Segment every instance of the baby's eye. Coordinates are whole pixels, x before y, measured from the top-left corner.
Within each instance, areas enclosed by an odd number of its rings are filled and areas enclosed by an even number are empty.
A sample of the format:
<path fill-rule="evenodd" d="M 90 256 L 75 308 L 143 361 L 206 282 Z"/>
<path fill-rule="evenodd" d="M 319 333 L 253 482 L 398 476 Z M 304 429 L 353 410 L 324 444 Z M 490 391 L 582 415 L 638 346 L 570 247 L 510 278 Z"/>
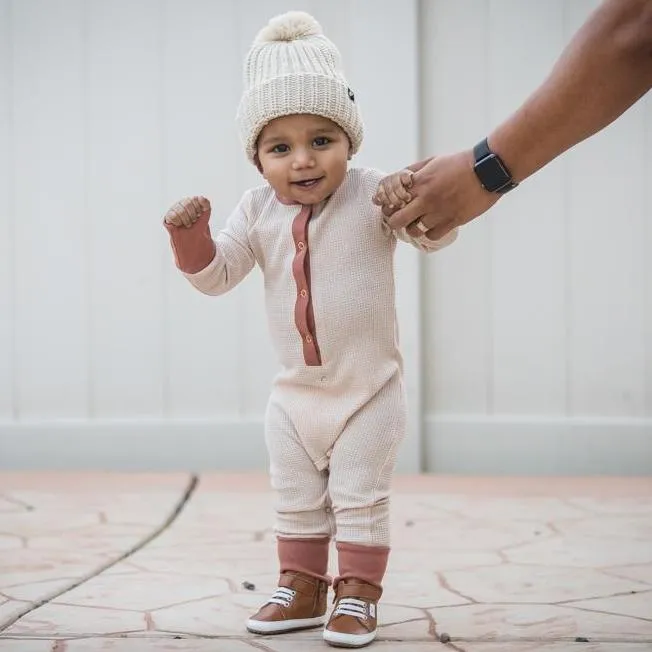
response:
<path fill-rule="evenodd" d="M 331 141 L 328 137 L 316 137 L 313 142 L 316 147 L 322 147 L 326 145 Z"/>
<path fill-rule="evenodd" d="M 285 153 L 289 151 L 289 147 L 287 145 L 283 144 L 277 144 L 271 151 L 274 153 Z"/>

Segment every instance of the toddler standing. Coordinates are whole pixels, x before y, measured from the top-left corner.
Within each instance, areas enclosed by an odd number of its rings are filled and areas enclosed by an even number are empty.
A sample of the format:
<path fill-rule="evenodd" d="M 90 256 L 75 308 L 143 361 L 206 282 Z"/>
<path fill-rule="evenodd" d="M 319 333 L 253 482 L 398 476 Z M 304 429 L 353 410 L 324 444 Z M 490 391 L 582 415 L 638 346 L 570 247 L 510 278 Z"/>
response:
<path fill-rule="evenodd" d="M 380 208 L 371 202 L 379 189 L 386 202 L 409 202 L 410 171 L 386 177 L 377 170 L 347 167 L 363 139 L 363 126 L 354 95 L 343 75 L 338 51 L 311 15 L 292 11 L 272 20 L 259 34 L 245 58 L 245 88 L 237 115 L 246 154 L 267 182 L 247 192 L 214 239 L 209 226 L 210 204 L 204 197 L 186 198 L 171 208 L 165 218 L 177 266 L 196 289 L 211 295 L 223 294 L 237 285 L 257 264 L 263 271 L 268 324 L 281 367 L 273 382 L 265 417 L 265 438 L 269 456 L 271 483 L 276 495 L 276 527 L 280 577 L 276 592 L 245 625 L 250 632 L 269 634 L 325 625 L 324 640 L 335 646 L 362 647 L 376 637 L 377 609 L 390 550 L 389 506 L 390 486 L 398 447 L 405 435 L 406 408 L 396 320 L 393 258 L 397 236 L 424 251 L 434 251 L 453 241 L 455 232 L 439 242 L 392 232 L 385 224 Z M 329 542 L 336 537 L 339 572 L 334 581 L 335 605 L 326 624 Z"/>

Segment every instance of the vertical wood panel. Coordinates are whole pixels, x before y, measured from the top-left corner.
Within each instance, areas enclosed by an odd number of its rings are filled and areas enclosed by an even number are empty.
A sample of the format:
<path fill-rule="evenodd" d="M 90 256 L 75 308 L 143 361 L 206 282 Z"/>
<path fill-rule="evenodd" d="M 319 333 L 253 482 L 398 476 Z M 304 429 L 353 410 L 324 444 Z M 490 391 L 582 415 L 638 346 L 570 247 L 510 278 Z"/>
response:
<path fill-rule="evenodd" d="M 15 224 L 13 194 L 13 133 L 12 53 L 11 8 L 11 0 L 0 0 L 0 235 L 0 313 L 0 420 L 13 418 L 14 402 L 13 390 L 14 376 L 14 278 L 13 274 L 14 260 L 14 228 Z"/>
<path fill-rule="evenodd" d="M 413 0 L 399 4 L 391 0 L 350 3 L 349 21 L 342 21 L 348 25 L 351 37 L 345 50 L 349 59 L 344 61 L 349 83 L 353 86 L 365 125 L 365 138 L 360 152 L 351 163 L 355 166 L 369 166 L 392 172 L 418 159 L 419 140 L 418 45 L 417 2 Z M 413 472 L 420 470 L 422 443 L 421 340 L 420 271 L 426 256 L 405 243 L 398 242 L 395 259 L 396 297 L 401 350 L 405 361 L 404 372 L 408 404 L 407 438 L 400 450 L 397 469 Z M 388 80 L 400 80 L 400 94 L 388 93 Z M 400 115 L 401 129 L 392 129 L 391 125 L 395 124 Z M 388 47 L 388 34 L 394 43 L 401 47 Z"/>
<path fill-rule="evenodd" d="M 574 182 L 569 191 L 569 209 L 572 215 L 571 225 L 572 343 L 572 408 L 576 415 L 639 416 L 645 414 L 645 351 L 650 332 L 646 327 L 645 298 L 649 265 L 649 255 L 644 236 L 651 208 L 643 202 L 648 181 L 643 175 L 647 154 L 642 136 L 644 129 L 645 105 L 641 103 L 630 110 L 628 114 L 571 153 L 568 159 Z"/>
<path fill-rule="evenodd" d="M 459 238 L 450 248 L 427 258 L 422 298 L 424 326 L 423 344 L 425 364 L 424 376 L 425 412 L 485 414 L 490 408 L 491 354 L 491 262 L 488 236 L 490 223 L 495 218 L 490 215 L 462 229 Z M 488 4 L 485 0 L 461 0 L 456 2 L 423 2 L 421 38 L 422 134 L 423 156 L 451 152 L 470 147 L 485 134 L 488 128 L 488 79 L 486 67 L 489 36 L 487 32 Z"/>
<path fill-rule="evenodd" d="M 643 204 L 645 228 L 642 240 L 642 245 L 645 251 L 646 265 L 644 272 L 644 279 L 646 292 L 644 299 L 645 320 L 644 324 L 645 340 L 645 397 L 646 408 L 645 415 L 652 418 L 652 262 L 648 256 L 652 249 L 652 186 L 649 182 L 652 177 L 652 161 L 648 155 L 645 159 L 644 167 L 641 172 L 644 176 L 641 184 L 644 189 Z M 642 101 L 645 115 L 644 122 L 644 146 L 646 152 L 650 152 L 652 147 L 652 92 L 648 92 L 647 96 Z"/>
<path fill-rule="evenodd" d="M 235 8 L 233 2 L 214 3 L 209 0 L 170 0 L 164 4 L 163 46 L 164 182 L 164 204 L 161 213 L 171 204 L 186 196 L 205 195 L 212 203 L 211 227 L 216 234 L 242 194 L 238 162 L 242 157 L 234 117 L 240 90 L 240 57 Z M 225 296 L 214 298 L 201 295 L 184 280 L 174 266 L 166 232 L 160 228 L 168 295 L 166 311 L 169 386 L 166 403 L 169 414 L 176 416 L 237 415 L 240 407 L 240 383 L 243 346 L 239 305 L 242 301 L 241 286 Z M 191 20 L 194 29 L 178 29 Z"/>
<path fill-rule="evenodd" d="M 391 172 L 414 161 L 418 153 L 419 129 L 418 83 L 417 2 L 405 1 L 399 5 L 393 0 L 379 0 L 374 2 L 349 3 L 348 21 L 339 13 L 340 26 L 343 22 L 348 28 L 349 38 L 342 42 L 348 57 L 344 62 L 347 79 L 352 84 L 365 126 L 365 136 L 360 152 L 352 161 L 352 166 L 368 166 Z M 388 93 L 388 80 L 401 78 L 400 94 Z M 402 47 L 388 48 L 388 37 Z M 401 120 L 401 129 L 394 129 L 397 120 Z M 378 74 L 369 74 L 375 70 Z"/>
<path fill-rule="evenodd" d="M 87 338 L 86 270 L 84 254 L 87 215 L 84 211 L 83 20 L 82 0 L 68 0 L 57 3 L 56 12 L 46 0 L 13 3 L 12 39 L 18 44 L 14 58 L 15 229 L 16 355 L 18 407 L 21 416 L 42 418 L 85 415 L 87 402 Z"/>
<path fill-rule="evenodd" d="M 500 414 L 563 414 L 566 409 L 566 382 L 565 257 L 566 237 L 564 197 L 564 164 L 559 162 L 529 180 L 497 205 L 491 218 L 494 291 L 493 295 L 494 371 L 494 412 Z M 507 118 L 545 77 L 561 51 L 564 43 L 563 20 L 564 0 L 524 4 L 519 0 L 492 0 L 490 4 L 490 90 L 488 100 L 491 113 L 491 124 L 495 125 Z"/>
<path fill-rule="evenodd" d="M 650 218 L 650 205 L 646 203 L 649 177 L 645 177 L 647 154 L 644 137 L 648 104 L 641 102 L 605 130 L 569 153 L 569 170 L 573 183 L 569 187 L 571 258 L 570 280 L 572 297 L 571 344 L 571 403 L 574 415 L 641 416 L 645 413 L 645 352 L 650 330 L 646 329 L 644 296 L 651 265 L 644 260 L 650 255 L 643 236 Z M 578 2 L 568 6 L 568 27 L 570 34 L 581 24 L 596 2 Z"/>
<path fill-rule="evenodd" d="M 111 417 L 161 413 L 165 348 L 163 344 L 166 326 L 162 308 L 164 283 L 161 252 L 162 240 L 160 218 L 162 204 L 161 121 L 161 5 L 157 0 L 115 1 L 92 0 L 88 4 L 88 87 L 89 160 L 88 177 L 89 219 L 92 225 L 92 347 L 94 379 L 93 404 L 95 415 Z"/>
<path fill-rule="evenodd" d="M 341 55 L 347 79 L 355 91 L 362 80 L 358 79 L 353 49 L 355 45 L 353 41 L 356 27 L 352 21 L 356 5 L 362 11 L 369 10 L 369 4 L 374 0 L 363 0 L 357 3 L 353 3 L 348 0 L 333 0 L 329 2 L 319 2 L 319 0 L 315 0 L 302 3 L 302 8 L 315 16 L 320 23 L 326 35 L 336 44 Z M 363 121 L 367 117 L 363 112 Z M 370 30 L 366 27 L 365 34 Z"/>

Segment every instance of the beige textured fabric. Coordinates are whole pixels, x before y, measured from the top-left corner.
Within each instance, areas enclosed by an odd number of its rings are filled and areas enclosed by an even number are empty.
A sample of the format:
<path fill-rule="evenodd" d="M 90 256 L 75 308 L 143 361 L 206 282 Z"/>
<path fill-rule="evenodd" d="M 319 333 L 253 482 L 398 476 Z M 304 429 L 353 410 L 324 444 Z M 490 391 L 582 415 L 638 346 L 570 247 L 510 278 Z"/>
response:
<path fill-rule="evenodd" d="M 291 422 L 286 412 L 277 401 L 278 392 L 273 393 L 266 416 L 266 443 L 269 450 L 271 483 L 276 492 L 277 534 L 287 538 L 303 538 L 336 535 L 337 541 L 373 546 L 390 546 L 389 508 L 391 483 L 398 448 L 405 435 L 406 413 L 403 382 L 398 371 L 337 431 L 322 440 L 327 447 L 328 469 L 318 469 L 305 450 L 306 438 L 298 433 L 310 435 L 310 413 L 300 414 L 301 421 L 297 424 Z M 311 408 L 318 409 L 315 401 Z"/>
<path fill-rule="evenodd" d="M 237 119 L 242 141 L 249 161 L 254 161 L 258 136 L 265 125 L 275 118 L 293 114 L 315 114 L 331 119 L 347 133 L 352 146 L 351 155 L 358 151 L 363 137 L 363 125 L 354 96 L 343 74 L 340 54 L 336 46 L 324 35 L 318 22 L 307 13 L 293 11 L 276 17 L 258 34 L 245 60 L 244 73 L 244 92 L 237 111 Z"/>
<path fill-rule="evenodd" d="M 285 537 L 332 536 L 336 523 L 338 541 L 389 546 L 388 508 L 390 484 L 397 448 L 405 433 L 405 405 L 395 308 L 394 269 L 395 234 L 384 224 L 380 210 L 371 200 L 384 173 L 370 169 L 353 168 L 331 198 L 316 207 L 309 228 L 311 290 L 316 332 L 322 359 L 321 367 L 305 365 L 301 338 L 293 319 L 297 289 L 291 272 L 295 249 L 290 226 L 301 207 L 280 203 L 269 185 L 247 191 L 223 230 L 215 236 L 216 256 L 203 271 L 184 275 L 201 292 L 216 295 L 226 292 L 242 280 L 257 262 L 264 273 L 269 330 L 282 367 L 274 380 L 266 417 L 266 440 L 270 454 L 272 483 L 278 494 L 278 532 Z M 439 242 L 399 234 L 402 239 L 425 251 L 434 251 L 454 241 L 455 231 Z"/>

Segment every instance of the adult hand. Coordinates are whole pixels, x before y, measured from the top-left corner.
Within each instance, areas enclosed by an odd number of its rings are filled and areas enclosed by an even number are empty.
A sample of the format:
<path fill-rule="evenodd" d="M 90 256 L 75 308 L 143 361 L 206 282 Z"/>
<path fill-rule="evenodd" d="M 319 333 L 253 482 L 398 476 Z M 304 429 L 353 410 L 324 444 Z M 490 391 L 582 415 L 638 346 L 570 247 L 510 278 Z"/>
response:
<path fill-rule="evenodd" d="M 414 174 L 410 191 L 413 200 L 401 209 L 382 208 L 388 218 L 387 223 L 394 229 L 407 228 L 407 232 L 414 237 L 422 236 L 425 231 L 429 239 L 438 240 L 455 228 L 463 225 L 482 214 L 498 201 L 500 195 L 486 191 L 481 185 L 473 169 L 474 161 L 473 152 L 469 150 L 450 155 L 435 157 Z M 416 225 L 419 221 L 423 228 Z"/>

